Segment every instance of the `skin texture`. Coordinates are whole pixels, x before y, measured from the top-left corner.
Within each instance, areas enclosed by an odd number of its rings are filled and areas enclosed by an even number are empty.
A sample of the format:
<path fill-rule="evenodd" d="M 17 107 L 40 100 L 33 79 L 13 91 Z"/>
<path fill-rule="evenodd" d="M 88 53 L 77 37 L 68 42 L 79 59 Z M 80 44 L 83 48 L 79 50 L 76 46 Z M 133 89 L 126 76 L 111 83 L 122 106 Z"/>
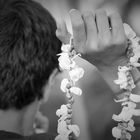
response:
<path fill-rule="evenodd" d="M 118 13 L 114 13 L 110 15 L 107 16 L 106 12 L 102 10 L 97 10 L 95 13 L 89 12 L 80 13 L 80 12 L 76 10 L 72 10 L 71 12 L 70 10 L 70 15 L 73 31 L 74 40 L 75 46 L 76 51 L 77 51 L 82 54 L 82 58 L 83 58 L 95 66 L 96 66 L 100 74 L 104 79 L 111 89 L 110 93 L 114 93 L 114 95 L 118 97 L 118 93 L 120 93 L 120 87 L 112 82 L 118 78 L 117 71 L 118 73 L 118 66 L 122 66 L 126 65 L 127 61 L 126 54 L 127 46 L 127 42 L 124 30 L 123 25 L 122 19 Z M 98 102 L 102 104 L 103 104 L 108 102 L 107 110 L 104 109 L 99 111 L 101 111 L 106 113 L 110 112 L 110 116 L 106 118 L 104 122 L 106 126 L 109 126 L 111 119 L 112 114 L 115 112 L 116 107 L 112 97 L 109 97 L 108 101 L 106 102 L 105 98 L 106 94 L 105 92 L 101 93 L 104 94 L 103 99 L 99 94 L 98 97 L 100 98 L 93 99 L 89 98 L 91 99 L 91 109 L 93 113 L 91 114 L 92 118 L 90 123 L 97 124 L 93 122 L 95 121 L 96 123 L 99 119 L 100 120 L 95 108 L 94 107 L 95 104 L 98 105 Z M 136 68 L 132 73 L 135 82 L 140 76 L 140 73 Z M 60 38 L 62 42 L 67 35 L 62 32 L 62 29 L 59 29 L 59 34 L 58 38 Z M 140 82 L 138 82 L 135 89 L 134 88 L 133 93 L 138 94 L 139 94 L 140 88 Z M 104 136 L 100 128 L 99 138 L 97 139 L 104 139 Z M 135 132 L 134 137 L 134 139 L 138 139 L 139 131 L 137 127 L 137 132 Z M 135 120 L 135 123 L 139 123 L 139 118 Z M 109 130 L 105 129 L 109 132 L 107 132 L 108 135 L 111 129 L 111 127 Z M 90 98 L 92 96 L 94 95 L 90 95 Z M 95 132 L 93 128 L 93 133 Z M 109 29 L 111 26 L 111 30 Z M 99 99 L 98 101 L 95 99 Z M 102 124 L 100 121 L 98 122 Z M 95 134 L 92 135 L 96 135 L 96 132 Z M 88 110 L 90 110 L 89 107 Z M 108 95 L 109 96 L 109 92 Z"/>
<path fill-rule="evenodd" d="M 92 64 L 97 67 L 102 77 L 103 77 L 110 87 L 114 92 L 118 92 L 120 90 L 118 85 L 113 84 L 113 80 L 117 79 L 117 69 L 119 65 L 126 65 L 127 61 L 128 61 L 126 57 L 127 41 L 124 30 L 123 25 L 122 19 L 118 13 L 112 13 L 112 14 L 108 16 L 106 12 L 103 10 L 98 10 L 94 13 L 93 13 L 89 11 L 82 13 L 81 13 L 77 10 L 71 10 L 70 13 L 71 22 L 73 31 L 74 42 L 76 51 L 82 54 L 82 58 L 83 58 Z M 58 38 L 63 42 L 66 43 L 66 38 L 68 38 L 68 31 L 64 32 L 64 28 L 66 30 L 64 23 L 58 30 L 59 34 L 57 33 Z"/>
<path fill-rule="evenodd" d="M 127 45 L 126 40 L 126 38 L 123 26 L 122 21 L 118 13 L 114 13 L 108 17 L 105 11 L 101 10 L 97 10 L 95 14 L 91 12 L 86 12 L 82 14 L 80 14 L 80 12 L 76 10 L 71 10 L 70 13 L 71 20 L 73 31 L 74 40 L 75 44 L 75 49 L 82 54 L 83 57 L 98 68 L 106 66 L 110 68 L 110 64 L 117 63 L 120 59 L 124 59 L 125 57 L 125 53 Z M 109 29 L 111 26 L 111 30 Z"/>
<path fill-rule="evenodd" d="M 70 16 L 72 25 L 74 41 L 76 51 L 82 54 L 82 57 L 97 67 L 97 68 L 108 67 L 113 66 L 110 64 L 117 64 L 120 60 L 125 61 L 126 59 L 125 53 L 126 51 L 127 46 L 127 42 L 123 26 L 123 23 L 119 14 L 118 13 L 114 13 L 108 17 L 107 14 L 104 10 L 98 10 L 94 13 L 90 12 L 90 11 L 82 13 L 82 14 L 77 10 L 71 10 L 70 12 Z M 59 26 L 57 31 L 56 32 L 57 35 L 60 40 L 65 43 L 68 43 L 69 34 L 66 28 L 66 25 L 63 23 L 60 28 L 60 26 Z"/>
<path fill-rule="evenodd" d="M 56 74 L 57 76 L 58 71 L 55 69 L 50 76 L 48 82 L 44 85 L 43 89 L 44 97 L 42 100 L 36 100 L 26 107 L 21 110 L 18 111 L 14 109 L 10 109 L 6 111 L 0 110 L 0 130 L 3 130 L 16 133 L 24 136 L 28 136 L 32 134 L 34 130 L 33 129 L 33 125 L 37 111 L 39 110 L 40 106 L 41 103 L 45 103 L 48 100 L 51 88 L 52 87 L 55 80 Z"/>

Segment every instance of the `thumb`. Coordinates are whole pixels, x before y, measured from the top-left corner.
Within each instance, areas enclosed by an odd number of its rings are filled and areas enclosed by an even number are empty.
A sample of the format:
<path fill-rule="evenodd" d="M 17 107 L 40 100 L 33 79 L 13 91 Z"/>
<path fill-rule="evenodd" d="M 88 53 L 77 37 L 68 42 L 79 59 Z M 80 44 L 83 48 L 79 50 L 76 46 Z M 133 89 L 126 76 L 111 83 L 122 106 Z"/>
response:
<path fill-rule="evenodd" d="M 61 23 L 57 23 L 57 26 L 56 35 L 60 41 L 64 44 L 68 44 L 70 40 L 71 36 L 71 35 L 68 31 L 66 24 L 63 20 Z"/>

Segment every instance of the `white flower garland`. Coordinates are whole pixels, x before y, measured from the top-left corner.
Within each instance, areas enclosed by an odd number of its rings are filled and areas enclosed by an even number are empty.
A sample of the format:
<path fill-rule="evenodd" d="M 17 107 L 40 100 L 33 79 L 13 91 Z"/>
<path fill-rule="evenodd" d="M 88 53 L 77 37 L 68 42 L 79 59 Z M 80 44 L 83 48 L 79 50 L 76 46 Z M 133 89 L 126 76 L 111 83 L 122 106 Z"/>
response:
<path fill-rule="evenodd" d="M 140 102 L 140 95 L 132 94 L 132 90 L 136 87 L 135 86 L 131 72 L 131 71 L 137 67 L 140 67 L 140 63 L 138 61 L 140 57 L 140 46 L 139 41 L 140 43 L 140 38 L 137 37 L 135 33 L 130 27 L 129 25 L 125 24 L 124 23 L 124 27 L 126 35 L 129 41 L 128 46 L 129 44 L 129 48 L 127 54 L 128 54 L 129 62 L 127 65 L 128 66 L 119 66 L 118 69 L 118 79 L 114 81 L 117 85 L 120 85 L 120 90 L 121 88 L 124 92 L 123 93 L 123 99 L 118 100 L 114 100 L 117 102 L 121 102 L 122 108 L 123 106 L 121 113 L 118 115 L 113 114 L 112 119 L 118 122 L 118 126 L 113 128 L 112 131 L 113 136 L 117 139 L 115 140 L 131 140 L 131 136 L 130 132 L 131 132 L 135 131 L 134 120 L 131 118 L 134 116 L 140 116 L 140 109 L 136 109 L 137 104 L 135 104 Z"/>
<path fill-rule="evenodd" d="M 63 92 L 66 93 L 66 97 L 68 98 L 68 102 L 66 105 L 62 105 L 61 108 L 56 111 L 56 115 L 59 117 L 58 124 L 58 129 L 57 127 L 58 136 L 54 139 L 57 140 L 69 140 L 70 137 L 74 135 L 76 137 L 78 137 L 80 133 L 80 130 L 78 126 L 77 125 L 73 125 L 71 124 L 72 114 L 72 106 L 74 102 L 73 94 L 80 96 L 82 94 L 82 90 L 78 87 L 76 86 L 76 82 L 83 77 L 84 73 L 84 72 L 83 68 L 81 68 L 76 64 L 75 59 L 78 56 L 80 56 L 80 54 L 77 54 L 75 50 L 74 51 L 73 38 L 70 39 L 70 44 L 66 44 L 66 45 L 63 44 L 61 48 L 62 52 L 63 53 L 57 55 L 60 55 L 59 60 L 58 58 L 60 68 L 63 70 L 64 70 L 68 71 L 69 75 L 69 77 L 67 80 L 66 78 L 62 80 L 61 85 L 60 87 Z"/>
<path fill-rule="evenodd" d="M 137 67 L 140 67 L 140 63 L 138 61 L 140 57 L 140 38 L 136 37 L 136 36 L 135 32 L 131 29 L 129 25 L 125 24 L 124 23 L 125 32 L 127 37 L 129 41 L 129 48 L 127 53 L 130 61 L 129 62 L 126 66 L 119 66 L 118 69 L 118 79 L 114 81 L 116 84 L 120 86 L 120 89 L 123 89 L 124 93 L 123 94 L 123 99 L 118 100 L 114 100 L 117 102 L 121 102 L 122 108 L 123 106 L 121 113 L 118 115 L 113 114 L 112 119 L 118 122 L 118 126 L 114 127 L 112 130 L 112 134 L 116 139 L 117 140 L 131 140 L 131 136 L 130 132 L 131 132 L 135 131 L 133 116 L 140 116 L 140 109 L 136 109 L 136 103 L 140 103 L 140 95 L 132 94 L 132 90 L 136 87 L 135 86 L 131 72 L 131 71 Z M 60 87 L 63 92 L 66 93 L 66 97 L 68 98 L 68 102 L 66 105 L 62 105 L 61 108 L 56 111 L 56 115 L 59 117 L 58 124 L 58 129 L 57 127 L 58 136 L 54 139 L 57 140 L 69 140 L 70 137 L 74 135 L 74 136 L 78 137 L 80 133 L 80 129 L 77 125 L 73 125 L 71 124 L 72 114 L 72 106 L 74 102 L 74 99 L 72 94 L 75 94 L 79 96 L 82 94 L 82 90 L 78 87 L 76 87 L 76 82 L 83 77 L 84 73 L 84 72 L 83 68 L 81 68 L 76 64 L 75 59 L 75 58 L 81 54 L 77 54 L 75 50 L 74 49 L 73 38 L 70 39 L 70 44 L 62 45 L 62 49 L 61 47 L 62 52 L 61 54 L 57 54 L 60 56 L 58 60 L 59 61 L 59 65 L 62 70 L 66 70 L 69 74 L 69 78 L 68 79 L 66 78 L 62 80 L 61 85 Z"/>

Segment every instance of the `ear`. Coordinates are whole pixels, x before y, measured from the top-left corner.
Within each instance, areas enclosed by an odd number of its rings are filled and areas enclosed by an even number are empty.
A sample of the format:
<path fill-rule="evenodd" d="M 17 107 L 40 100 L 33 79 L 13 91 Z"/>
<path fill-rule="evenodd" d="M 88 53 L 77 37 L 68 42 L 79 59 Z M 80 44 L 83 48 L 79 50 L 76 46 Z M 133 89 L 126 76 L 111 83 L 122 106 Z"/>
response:
<path fill-rule="evenodd" d="M 44 96 L 42 101 L 40 102 L 43 103 L 44 103 L 48 100 L 51 89 L 52 85 L 54 85 L 56 75 L 58 74 L 58 69 L 54 69 L 49 78 L 46 84 L 45 86 L 44 84 L 43 92 Z"/>
<path fill-rule="evenodd" d="M 48 85 L 51 86 L 54 84 L 56 75 L 58 74 L 58 69 L 54 69 L 50 76 L 48 80 Z"/>
<path fill-rule="evenodd" d="M 22 126 L 23 135 L 27 136 L 32 135 L 34 130 L 33 129 L 33 125 L 35 118 L 36 114 L 40 107 L 40 103 L 37 99 L 29 105 L 23 109 L 22 119 L 21 122 L 22 120 L 21 124 L 22 122 L 21 128 Z"/>

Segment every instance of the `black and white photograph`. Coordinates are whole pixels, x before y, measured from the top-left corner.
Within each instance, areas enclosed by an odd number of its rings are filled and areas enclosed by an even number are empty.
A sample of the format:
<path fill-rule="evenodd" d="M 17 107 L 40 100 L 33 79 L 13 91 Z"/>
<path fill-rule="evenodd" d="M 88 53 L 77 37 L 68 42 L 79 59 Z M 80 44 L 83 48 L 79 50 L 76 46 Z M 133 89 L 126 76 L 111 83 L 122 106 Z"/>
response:
<path fill-rule="evenodd" d="M 0 0 L 0 140 L 140 140 L 140 0 Z"/>

